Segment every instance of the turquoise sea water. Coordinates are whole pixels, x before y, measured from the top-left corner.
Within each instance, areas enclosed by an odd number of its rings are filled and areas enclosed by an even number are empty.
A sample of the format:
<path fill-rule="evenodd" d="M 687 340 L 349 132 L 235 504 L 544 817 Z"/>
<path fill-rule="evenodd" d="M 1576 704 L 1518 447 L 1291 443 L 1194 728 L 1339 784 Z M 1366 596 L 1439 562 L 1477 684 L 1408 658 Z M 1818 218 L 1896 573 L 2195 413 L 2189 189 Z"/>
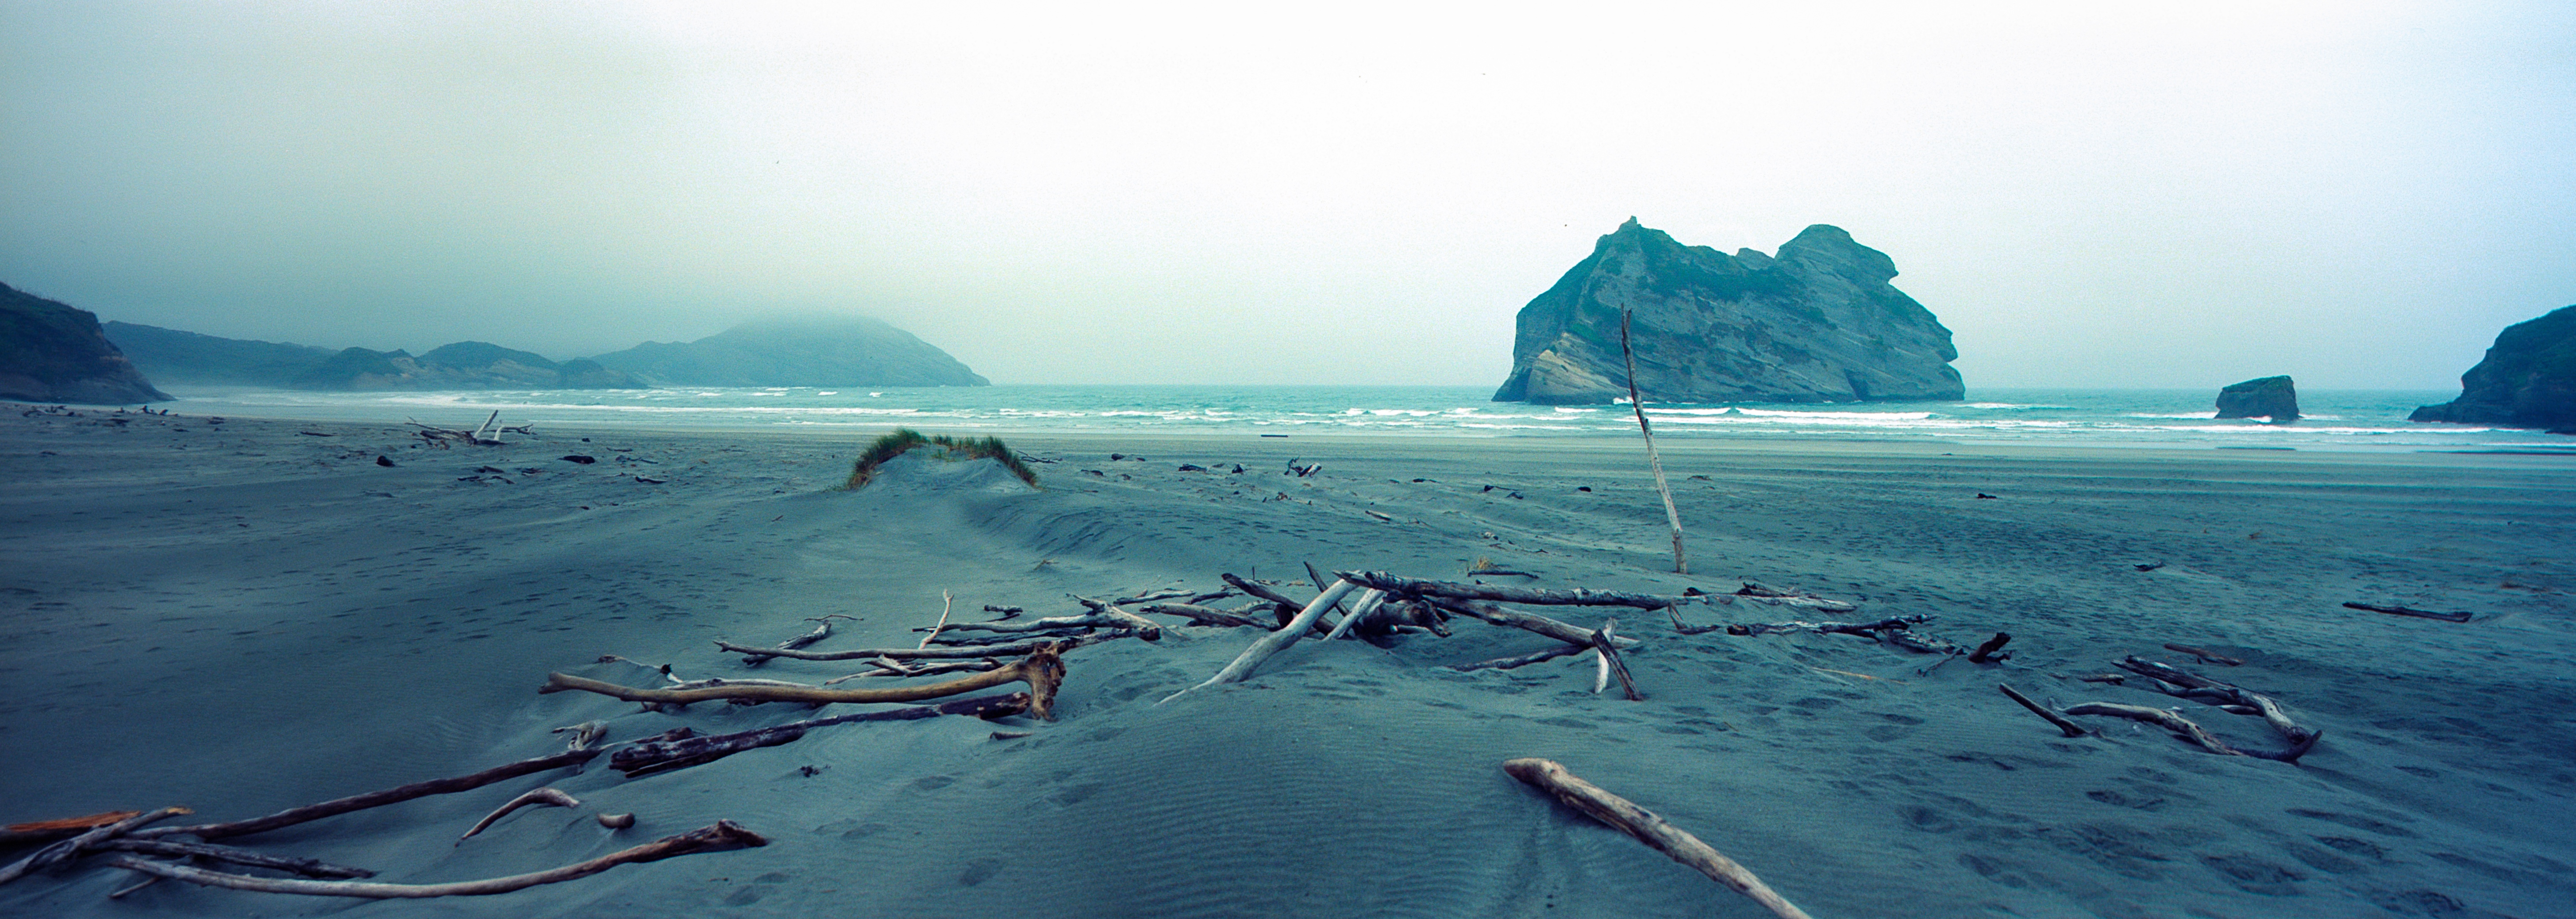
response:
<path fill-rule="evenodd" d="M 396 424 L 410 418 L 443 426 L 470 427 L 498 408 L 505 424 L 679 428 L 776 428 L 874 433 L 899 425 L 935 432 L 1222 433 L 1523 437 L 1630 435 L 1637 425 L 1627 406 L 1556 407 L 1490 402 L 1491 389 L 1476 387 L 1206 386 L 995 386 L 971 388 L 699 388 L 604 390 L 331 393 L 174 387 L 181 400 L 163 405 L 184 413 Z M 2214 390 L 1977 389 L 1961 402 L 1906 403 L 1669 405 L 1648 406 L 1659 437 L 1896 440 L 2113 446 L 2357 450 L 2576 450 L 2576 437 L 2505 428 L 2409 423 L 2410 410 L 2457 395 L 2438 391 L 2316 391 L 2299 393 L 2306 419 L 2287 425 L 2214 418 Z"/>

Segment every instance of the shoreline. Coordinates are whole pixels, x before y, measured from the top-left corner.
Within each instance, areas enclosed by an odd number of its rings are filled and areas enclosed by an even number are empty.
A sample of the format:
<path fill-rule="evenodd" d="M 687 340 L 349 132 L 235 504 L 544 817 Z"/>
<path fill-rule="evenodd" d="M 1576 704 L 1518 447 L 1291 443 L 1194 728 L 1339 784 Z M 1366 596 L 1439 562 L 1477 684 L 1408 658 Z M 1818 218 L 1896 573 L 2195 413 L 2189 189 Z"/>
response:
<path fill-rule="evenodd" d="M 2010 631 L 2004 664 L 1945 663 L 1844 635 L 1679 636 L 1660 615 L 1616 613 L 1645 702 L 1594 694 L 1585 658 L 1472 674 L 1445 666 L 1545 648 L 1535 635 L 1456 621 L 1453 637 L 1298 643 L 1244 684 L 1155 701 L 1206 678 L 1251 640 L 1246 630 L 1197 627 L 1075 650 L 1056 719 L 847 725 L 669 774 L 624 780 L 601 765 L 249 838 L 245 846 L 376 868 L 390 881 L 452 880 L 547 867 L 725 818 L 772 837 L 771 847 L 646 865 L 499 897 L 377 904 L 404 915 L 807 915 L 858 900 L 895 913 L 983 916 L 1035 901 L 1076 916 L 1160 913 L 1700 915 L 1750 904 L 1502 776 L 1503 758 L 1546 756 L 1696 833 L 1818 916 L 2243 913 L 2541 915 L 2576 894 L 2576 771 L 2562 759 L 2571 729 L 2526 715 L 2576 704 L 2575 569 L 2576 475 L 2552 456 L 1658 440 L 1681 504 L 1695 574 L 1671 574 L 1663 518 L 1635 438 L 1001 436 L 1040 458 L 1041 492 L 990 480 L 974 464 L 920 465 L 856 493 L 831 491 L 869 434 L 540 427 L 528 443 L 435 451 L 394 425 L 130 416 L 123 427 L 84 418 L 1 417 L 0 561 L 5 561 L 0 758 L 14 821 L 183 803 L 222 820 L 560 750 L 550 728 L 601 718 L 620 742 L 684 724 L 716 733 L 865 708 L 699 705 L 677 714 L 533 690 L 550 669 L 641 686 L 645 672 L 598 656 L 671 663 L 680 675 L 822 680 L 846 666 L 784 661 L 751 671 L 707 642 L 777 643 L 829 611 L 861 616 L 816 649 L 909 646 L 954 591 L 961 617 L 989 602 L 1067 616 L 1072 600 L 1236 574 L 1301 583 L 1304 564 L 1457 579 L 1478 557 L 1540 573 L 1533 587 L 1725 592 L 1747 579 L 1859 603 L 1852 619 L 1929 614 L 1923 632 L 1963 643 Z M 2163 659 L 2268 692 L 2326 738 L 2299 766 L 2214 756 L 2116 721 L 2071 740 L 1994 692 L 2002 681 L 2058 706 L 2088 700 L 2172 706 L 2235 742 L 2266 743 L 2260 722 L 2137 689 L 2081 682 L 2126 654 Z M 89 867 L 0 887 L 0 911 L 56 915 L 336 912 L 347 903 L 160 884 L 110 904 L 122 873 Z M 522 812 L 459 847 L 454 835 L 507 796 L 548 783 L 593 807 Z M 2459 625 L 2341 609 L 2347 599 L 2477 613 Z M 1117 868 L 1047 852 L 1088 838 L 1121 839 Z M 591 812 L 635 811 L 640 826 L 620 836 L 589 822 Z M 2197 665 L 2165 642 L 2229 654 L 2243 667 Z M 1325 464 L 1312 478 L 1279 474 L 1290 457 Z M 1818 617 L 1736 607 L 1754 621 Z"/>

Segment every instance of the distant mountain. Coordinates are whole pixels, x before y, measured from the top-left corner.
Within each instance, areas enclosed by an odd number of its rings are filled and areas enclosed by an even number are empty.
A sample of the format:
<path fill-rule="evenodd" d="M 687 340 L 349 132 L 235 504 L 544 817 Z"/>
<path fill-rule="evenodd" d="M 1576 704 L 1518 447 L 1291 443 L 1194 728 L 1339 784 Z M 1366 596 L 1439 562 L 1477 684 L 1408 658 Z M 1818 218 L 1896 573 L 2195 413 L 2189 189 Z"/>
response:
<path fill-rule="evenodd" d="M 540 355 L 475 340 L 444 345 L 416 357 L 403 350 L 381 352 L 352 347 L 330 356 L 293 377 L 285 384 L 298 389 L 335 390 L 375 390 L 398 389 L 443 390 L 474 389 L 640 388 L 645 385 L 630 376 L 582 359 L 559 364 Z"/>
<path fill-rule="evenodd" d="M 223 384 L 284 387 L 300 374 L 334 355 L 326 348 L 287 343 L 231 339 L 140 324 L 111 321 L 104 324 L 105 334 L 136 366 L 152 377 L 173 384 Z"/>
<path fill-rule="evenodd" d="M 94 313 L 0 284 L 0 398 L 92 404 L 137 404 L 171 399 L 152 384 L 104 333 Z"/>
<path fill-rule="evenodd" d="M 898 386 L 987 386 L 989 381 L 940 349 L 882 321 L 855 317 L 835 320 L 767 321 L 750 323 L 689 343 L 648 343 L 593 358 L 606 368 L 628 372 L 656 384 L 687 386 L 784 386 L 819 387 Z"/>

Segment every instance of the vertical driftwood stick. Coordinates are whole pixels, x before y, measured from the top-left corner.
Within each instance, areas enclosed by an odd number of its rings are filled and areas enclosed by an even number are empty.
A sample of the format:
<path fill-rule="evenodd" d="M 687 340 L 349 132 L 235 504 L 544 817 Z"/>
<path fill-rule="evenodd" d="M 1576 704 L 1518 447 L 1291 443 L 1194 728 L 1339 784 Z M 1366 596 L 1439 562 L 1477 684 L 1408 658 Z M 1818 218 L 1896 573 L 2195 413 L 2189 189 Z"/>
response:
<path fill-rule="evenodd" d="M 928 635 L 925 636 L 916 650 L 926 649 L 944 628 L 949 617 L 953 603 L 953 595 L 947 590 L 943 588 L 943 611 L 938 621 Z"/>
<path fill-rule="evenodd" d="M 1676 573 L 1687 574 L 1682 527 L 1675 502 L 1653 441 L 1651 430 L 1636 381 L 1636 367 L 1630 341 L 1631 309 L 1622 308 L 1621 343 L 1627 369 L 1627 380 L 1631 395 L 1631 404 L 1639 424 L 1654 480 L 1666 510 L 1671 531 Z"/>
<path fill-rule="evenodd" d="M 1643 701 L 1644 697 L 1637 689 L 1630 673 L 1616 646 L 1613 631 L 1616 619 L 1607 619 L 1599 630 L 1592 633 L 1591 642 L 1600 658 L 1604 677 L 1614 676 L 1622 687 L 1627 699 L 1634 701 Z M 1606 688 L 1606 679 L 1597 679 L 1595 694 Z"/>
<path fill-rule="evenodd" d="M 1663 853 L 1759 903 L 1781 919 L 1811 919 L 1806 914 L 1760 880 L 1757 876 L 1689 833 L 1674 827 L 1655 813 L 1570 774 L 1561 764 L 1547 759 L 1527 758 L 1505 761 L 1504 770 L 1525 783 L 1551 793 L 1561 801 Z"/>

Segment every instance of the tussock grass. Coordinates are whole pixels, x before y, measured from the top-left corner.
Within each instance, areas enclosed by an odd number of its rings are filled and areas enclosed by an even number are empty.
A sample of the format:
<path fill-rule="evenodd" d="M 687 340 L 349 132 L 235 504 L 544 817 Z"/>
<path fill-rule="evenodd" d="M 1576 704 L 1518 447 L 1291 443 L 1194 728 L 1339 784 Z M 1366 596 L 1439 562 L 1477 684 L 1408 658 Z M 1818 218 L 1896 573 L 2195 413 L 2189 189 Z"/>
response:
<path fill-rule="evenodd" d="M 913 449 L 926 446 L 941 448 L 941 458 L 953 460 L 995 459 L 1015 475 L 1032 486 L 1038 485 L 1036 474 L 1003 442 L 996 437 L 961 438 L 944 435 L 925 435 L 907 428 L 898 428 L 872 442 L 856 459 L 844 489 L 857 489 L 871 481 L 882 464 Z"/>

